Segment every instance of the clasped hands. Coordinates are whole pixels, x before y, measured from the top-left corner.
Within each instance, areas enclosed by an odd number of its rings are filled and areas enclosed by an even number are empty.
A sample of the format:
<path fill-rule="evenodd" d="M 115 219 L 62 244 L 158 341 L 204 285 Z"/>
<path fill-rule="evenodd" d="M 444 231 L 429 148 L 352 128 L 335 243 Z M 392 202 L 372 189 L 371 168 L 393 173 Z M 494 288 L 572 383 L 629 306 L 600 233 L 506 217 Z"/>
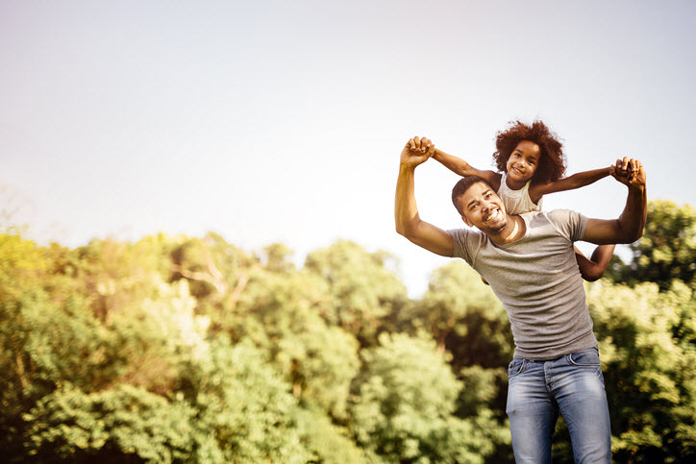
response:
<path fill-rule="evenodd" d="M 401 155 L 401 164 L 407 166 L 414 167 L 424 162 L 434 154 L 434 146 L 431 140 L 424 137 L 421 138 L 416 136 L 409 140 L 406 144 Z"/>
<path fill-rule="evenodd" d="M 610 167 L 610 174 L 618 181 L 630 187 L 644 188 L 646 184 L 646 176 L 645 171 L 641 162 L 632 158 L 625 157 L 622 159 L 617 159 L 616 163 Z"/>

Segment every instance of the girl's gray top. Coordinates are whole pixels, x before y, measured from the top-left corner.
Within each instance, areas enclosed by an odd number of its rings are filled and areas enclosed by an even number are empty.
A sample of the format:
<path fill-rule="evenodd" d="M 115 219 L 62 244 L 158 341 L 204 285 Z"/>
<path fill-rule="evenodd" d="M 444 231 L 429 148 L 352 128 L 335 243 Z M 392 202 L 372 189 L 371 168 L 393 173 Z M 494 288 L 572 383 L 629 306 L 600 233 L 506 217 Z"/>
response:
<path fill-rule="evenodd" d="M 533 360 L 549 360 L 598 345 L 593 332 L 593 325 L 586 303 L 583 282 L 575 256 L 573 242 L 583 238 L 588 221 L 586 217 L 576 212 L 567 210 L 555 210 L 547 212 L 531 212 L 519 215 L 524 219 L 527 229 L 524 237 L 514 243 L 499 246 L 478 229 L 457 229 L 448 231 L 454 240 L 454 256 L 462 258 L 484 277 L 507 311 L 515 344 L 515 357 Z"/>

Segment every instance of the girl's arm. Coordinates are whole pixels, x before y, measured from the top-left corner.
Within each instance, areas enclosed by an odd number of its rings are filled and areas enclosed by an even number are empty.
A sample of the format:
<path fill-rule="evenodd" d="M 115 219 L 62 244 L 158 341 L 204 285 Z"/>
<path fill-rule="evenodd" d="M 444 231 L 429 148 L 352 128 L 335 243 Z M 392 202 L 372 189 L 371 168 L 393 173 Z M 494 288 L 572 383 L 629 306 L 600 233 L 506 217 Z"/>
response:
<path fill-rule="evenodd" d="M 549 182 L 545 184 L 532 185 L 529 192 L 531 199 L 536 203 L 546 194 L 579 188 L 593 183 L 601 179 L 610 175 L 610 167 L 598 169 L 580 172 L 554 182 Z"/>
<path fill-rule="evenodd" d="M 493 171 L 486 171 L 475 168 L 462 159 L 444 152 L 436 148 L 432 157 L 436 160 L 455 173 L 463 177 L 466 176 L 476 176 L 486 181 L 497 191 L 499 187 L 501 176 Z"/>

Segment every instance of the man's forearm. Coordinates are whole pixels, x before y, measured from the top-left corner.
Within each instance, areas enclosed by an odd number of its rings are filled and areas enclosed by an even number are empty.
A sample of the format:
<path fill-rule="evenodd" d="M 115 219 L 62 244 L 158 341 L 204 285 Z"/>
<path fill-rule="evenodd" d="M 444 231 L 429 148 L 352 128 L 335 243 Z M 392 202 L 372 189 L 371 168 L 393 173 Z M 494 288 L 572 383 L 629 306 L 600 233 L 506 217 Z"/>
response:
<path fill-rule="evenodd" d="M 395 217 L 396 231 L 413 243 L 433 253 L 443 256 L 452 257 L 454 252 L 454 245 L 451 235 L 445 231 L 420 219 L 416 203 L 414 181 L 414 167 L 401 165 L 397 183 L 395 205 Z"/>
<path fill-rule="evenodd" d="M 415 175 L 415 167 L 400 165 L 397 183 L 395 201 L 395 219 L 396 231 L 400 234 L 406 236 L 412 225 L 414 220 L 418 217 L 418 213 L 415 195 L 414 179 Z"/>
<path fill-rule="evenodd" d="M 620 226 L 623 243 L 631 243 L 637 240 L 642 236 L 646 221 L 647 215 L 647 198 L 646 185 L 638 187 L 634 186 L 630 187 L 625 208 L 618 220 Z"/>
<path fill-rule="evenodd" d="M 618 181 L 628 187 L 628 193 L 624 209 L 619 218 L 612 220 L 589 219 L 585 232 L 583 240 L 597 244 L 626 244 L 634 242 L 642 236 L 646 221 L 647 211 L 647 198 L 646 175 L 641 163 L 637 160 L 624 158 L 610 168 L 611 175 Z"/>
<path fill-rule="evenodd" d="M 396 231 L 417 245 L 427 250 L 442 256 L 452 256 L 454 247 L 452 238 L 450 234 L 420 219 L 416 203 L 415 192 L 415 168 L 430 157 L 432 148 L 431 142 L 426 138 L 416 138 L 410 140 L 402 152 L 396 189 L 395 202 L 395 221 Z"/>

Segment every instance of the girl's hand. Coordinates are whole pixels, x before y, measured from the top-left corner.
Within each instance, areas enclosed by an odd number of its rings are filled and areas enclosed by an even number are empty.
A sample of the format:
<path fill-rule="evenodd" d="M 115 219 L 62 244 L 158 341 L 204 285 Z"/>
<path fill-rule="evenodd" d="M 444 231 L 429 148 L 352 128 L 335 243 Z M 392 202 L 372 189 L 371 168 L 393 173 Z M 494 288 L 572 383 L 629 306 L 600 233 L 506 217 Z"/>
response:
<path fill-rule="evenodd" d="M 611 175 L 618 181 L 626 185 L 630 188 L 644 188 L 646 184 L 646 175 L 641 162 L 637 160 L 625 157 L 622 159 L 617 159 L 616 164 L 611 166 L 610 171 Z"/>
<path fill-rule="evenodd" d="M 418 165 L 424 162 L 434 154 L 434 146 L 429 139 L 425 138 L 414 137 L 407 142 L 401 154 L 401 160 L 400 158 L 401 165 L 414 168 Z"/>

